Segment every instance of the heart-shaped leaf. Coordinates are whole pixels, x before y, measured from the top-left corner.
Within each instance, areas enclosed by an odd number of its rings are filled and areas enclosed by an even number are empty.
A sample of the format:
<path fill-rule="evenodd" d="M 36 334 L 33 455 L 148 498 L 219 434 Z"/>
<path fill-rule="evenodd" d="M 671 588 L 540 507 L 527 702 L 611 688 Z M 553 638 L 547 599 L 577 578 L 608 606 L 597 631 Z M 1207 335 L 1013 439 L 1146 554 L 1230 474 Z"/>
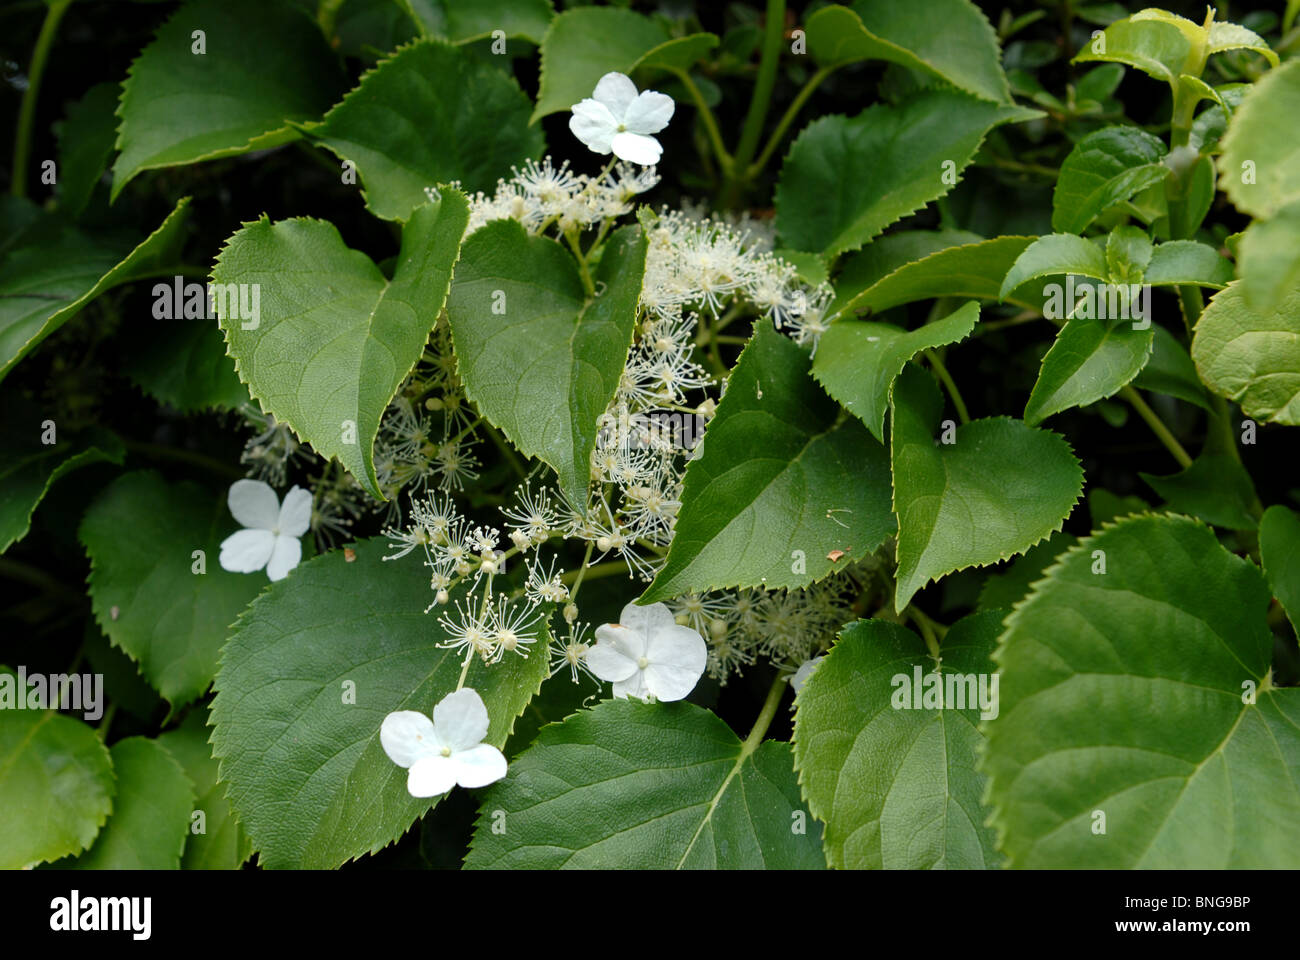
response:
<path fill-rule="evenodd" d="M 336 228 L 328 222 L 299 217 L 273 224 L 266 218 L 247 224 L 227 241 L 213 269 L 213 281 L 231 291 L 224 304 L 217 300 L 218 318 L 241 379 L 262 408 L 289 426 L 321 456 L 338 459 L 370 495 L 383 500 L 373 464 L 373 443 L 386 408 L 420 357 L 445 300 L 469 211 L 464 194 L 447 188 L 438 201 L 417 208 L 403 229 L 401 249 L 391 281 L 366 256 L 345 246 Z M 248 303 L 260 304 L 249 318 Z"/>

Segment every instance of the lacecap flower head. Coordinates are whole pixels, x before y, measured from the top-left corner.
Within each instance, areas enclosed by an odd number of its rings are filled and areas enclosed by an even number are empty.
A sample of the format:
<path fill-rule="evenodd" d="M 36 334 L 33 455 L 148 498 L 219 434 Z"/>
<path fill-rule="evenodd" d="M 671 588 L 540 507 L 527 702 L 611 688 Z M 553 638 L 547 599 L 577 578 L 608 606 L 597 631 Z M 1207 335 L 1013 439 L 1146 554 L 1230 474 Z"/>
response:
<path fill-rule="evenodd" d="M 613 154 L 622 160 L 647 166 L 657 164 L 662 154 L 662 145 L 651 135 L 665 129 L 673 114 L 676 105 L 671 97 L 655 91 L 638 92 L 630 78 L 623 73 L 611 72 L 603 76 L 597 84 L 592 96 L 571 107 L 570 129 L 590 150 L 603 155 Z"/>
<path fill-rule="evenodd" d="M 380 740 L 387 755 L 399 766 L 408 769 L 407 791 L 414 797 L 425 798 L 444 794 L 457 785 L 467 788 L 483 787 L 505 777 L 507 770 L 506 758 L 496 747 L 482 742 L 489 729 L 489 716 L 485 705 L 479 694 L 471 688 L 463 688 L 446 696 L 434 707 L 432 719 L 417 711 L 396 711 L 387 715 L 381 725 Z"/>
<path fill-rule="evenodd" d="M 313 499 L 310 492 L 296 486 L 291 488 L 281 504 L 273 488 L 263 481 L 241 479 L 231 485 L 228 495 L 228 506 L 234 518 L 246 528 L 227 537 L 221 544 L 219 560 L 221 567 L 229 572 L 250 573 L 265 568 L 271 581 L 283 579 L 301 560 L 301 538 L 310 526 Z"/>
<path fill-rule="evenodd" d="M 599 626 L 595 633 L 597 642 L 584 654 L 588 667 L 600 680 L 612 682 L 614 697 L 636 697 L 647 700 L 673 701 L 683 699 L 694 689 L 707 664 L 707 647 L 703 638 L 696 630 L 677 624 L 673 615 L 663 603 L 641 606 L 631 603 L 622 610 L 619 623 Z"/>

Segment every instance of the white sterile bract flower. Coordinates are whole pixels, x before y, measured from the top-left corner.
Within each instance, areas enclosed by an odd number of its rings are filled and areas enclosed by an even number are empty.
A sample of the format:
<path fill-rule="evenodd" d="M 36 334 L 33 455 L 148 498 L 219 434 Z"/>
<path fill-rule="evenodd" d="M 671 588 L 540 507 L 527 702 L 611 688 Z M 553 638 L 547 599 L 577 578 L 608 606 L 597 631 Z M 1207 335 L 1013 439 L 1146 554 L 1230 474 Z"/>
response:
<path fill-rule="evenodd" d="M 463 688 L 446 696 L 434 707 L 432 719 L 420 712 L 406 710 L 389 713 L 382 722 L 380 733 L 381 744 L 389 757 L 398 765 L 409 770 L 407 788 L 413 797 L 426 798 L 444 794 L 457 785 L 467 788 L 483 787 L 506 777 L 507 763 L 500 749 L 482 742 L 489 729 L 488 712 L 479 694 L 473 688 Z"/>
<path fill-rule="evenodd" d="M 791 676 L 789 682 L 796 695 L 800 693 L 803 686 L 821 661 L 826 658 L 822 656 L 817 656 L 803 662 Z"/>
<path fill-rule="evenodd" d="M 647 166 L 657 164 L 662 154 L 662 145 L 651 135 L 667 127 L 676 106 L 671 97 L 655 91 L 643 91 L 638 94 L 636 87 L 627 75 L 614 71 L 603 76 L 597 84 L 591 98 L 586 98 L 571 108 L 570 129 L 589 149 L 600 154 L 614 153 L 619 159 Z"/>
<path fill-rule="evenodd" d="M 221 544 L 219 561 L 222 568 L 230 572 L 251 573 L 265 568 L 271 581 L 283 579 L 301 560 L 301 538 L 310 526 L 313 499 L 310 492 L 294 485 L 286 494 L 282 504 L 271 486 L 259 480 L 241 479 L 231 485 L 228 495 L 229 509 L 236 520 L 246 528 L 227 537 Z"/>
<path fill-rule="evenodd" d="M 596 631 L 597 642 L 585 654 L 587 665 L 600 680 L 613 682 L 614 697 L 636 697 L 646 700 L 674 701 L 683 699 L 692 691 L 706 668 L 708 648 L 699 632 L 676 623 L 673 615 L 662 602 L 643 607 L 630 602 L 622 611 L 619 623 L 600 626 Z"/>

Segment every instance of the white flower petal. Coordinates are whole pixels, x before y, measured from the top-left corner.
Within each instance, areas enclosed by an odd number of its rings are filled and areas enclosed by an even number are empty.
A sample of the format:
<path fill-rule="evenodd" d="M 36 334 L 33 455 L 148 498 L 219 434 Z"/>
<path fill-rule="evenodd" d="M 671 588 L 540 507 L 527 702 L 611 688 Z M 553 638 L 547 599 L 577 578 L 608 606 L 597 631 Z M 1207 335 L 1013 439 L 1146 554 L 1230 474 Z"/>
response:
<path fill-rule="evenodd" d="M 230 572 L 249 573 L 260 570 L 268 564 L 273 552 L 277 538 L 267 529 L 243 529 L 226 538 L 220 545 L 219 563 L 222 568 Z"/>
<path fill-rule="evenodd" d="M 649 691 L 644 681 L 644 672 L 639 670 L 625 680 L 614 683 L 612 693 L 614 698 L 634 698 L 649 701 Z"/>
<path fill-rule="evenodd" d="M 609 154 L 611 150 L 611 143 L 619 125 L 608 108 L 593 99 L 585 99 L 572 107 L 572 114 L 569 121 L 570 130 L 586 146 L 593 151 L 602 154 Z"/>
<path fill-rule="evenodd" d="M 626 680 L 638 671 L 637 661 L 621 652 L 614 643 L 597 643 L 586 651 L 584 658 L 591 671 L 602 681 L 618 683 Z"/>
<path fill-rule="evenodd" d="M 242 479 L 232 483 L 228 493 L 228 506 L 235 520 L 245 527 L 249 528 L 270 530 L 276 527 L 280 513 L 279 499 L 271 486 L 262 481 Z"/>
<path fill-rule="evenodd" d="M 694 689 L 703 671 L 698 671 L 671 664 L 657 664 L 651 663 L 643 673 L 646 689 L 660 701 L 669 702 L 683 699 Z"/>
<path fill-rule="evenodd" d="M 648 166 L 657 164 L 662 156 L 662 147 L 655 138 L 631 132 L 621 132 L 614 135 L 609 147 L 617 157 L 627 162 Z"/>
<path fill-rule="evenodd" d="M 597 628 L 595 634 L 598 645 L 608 645 L 627 658 L 636 661 L 645 656 L 647 635 L 643 631 L 630 628 L 622 624 L 606 624 Z"/>
<path fill-rule="evenodd" d="M 409 768 L 422 757 L 437 755 L 440 745 L 436 739 L 432 720 L 427 716 L 416 711 L 403 710 L 389 713 L 381 723 L 380 738 L 382 747 L 390 759 L 400 767 Z"/>
<path fill-rule="evenodd" d="M 286 493 L 278 515 L 277 527 L 281 535 L 297 538 L 303 536 L 309 528 L 310 524 L 313 498 L 311 493 L 295 485 Z"/>
<path fill-rule="evenodd" d="M 824 656 L 817 656 L 805 661 L 801 664 L 790 678 L 789 682 L 796 695 L 800 693 L 802 688 L 817 666 L 824 658 Z"/>
<path fill-rule="evenodd" d="M 451 758 L 455 766 L 457 783 L 464 788 L 476 788 L 485 786 L 504 778 L 507 772 L 507 761 L 499 749 L 487 744 L 480 744 L 471 749 L 455 753 Z"/>
<path fill-rule="evenodd" d="M 647 90 L 641 93 L 632 103 L 623 116 L 622 122 L 628 132 L 647 135 L 657 133 L 667 126 L 673 115 L 675 108 L 675 102 L 671 97 L 656 91 Z"/>
<path fill-rule="evenodd" d="M 636 87 L 627 75 L 617 72 L 611 72 L 604 75 L 598 82 L 592 95 L 594 99 L 607 107 L 617 122 L 626 123 L 625 115 L 638 96 Z"/>
<path fill-rule="evenodd" d="M 426 798 L 448 793 L 455 785 L 458 766 L 450 757 L 436 755 L 419 759 L 409 770 L 407 790 L 413 797 Z"/>
<path fill-rule="evenodd" d="M 471 688 L 463 688 L 444 697 L 433 709 L 433 721 L 440 741 L 455 752 L 468 750 L 483 742 L 489 727 L 489 716 L 485 705 L 479 694 Z"/>
<path fill-rule="evenodd" d="M 676 625 L 675 617 L 664 603 L 657 603 L 645 606 L 638 605 L 634 602 L 626 605 L 620 613 L 620 624 L 648 637 L 659 631 Z"/>
<path fill-rule="evenodd" d="M 707 664 L 707 646 L 699 633 L 689 628 L 675 624 L 653 634 L 649 641 L 646 657 L 650 661 L 645 671 L 645 682 L 650 692 L 658 699 L 664 701 L 681 700 L 694 689 Z"/>
<path fill-rule="evenodd" d="M 295 538 L 281 535 L 275 537 L 272 552 L 266 565 L 268 577 L 272 581 L 277 581 L 286 577 L 300 562 L 302 549 L 300 541 Z"/>

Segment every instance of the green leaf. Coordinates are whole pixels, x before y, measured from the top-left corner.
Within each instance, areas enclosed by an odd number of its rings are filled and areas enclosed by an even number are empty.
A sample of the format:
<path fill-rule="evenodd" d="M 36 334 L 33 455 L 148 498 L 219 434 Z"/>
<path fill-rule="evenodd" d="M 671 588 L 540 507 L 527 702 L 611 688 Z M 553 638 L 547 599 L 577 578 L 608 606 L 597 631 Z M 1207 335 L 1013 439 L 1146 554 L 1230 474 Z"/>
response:
<path fill-rule="evenodd" d="M 1088 277 L 1104 282 L 1109 279 L 1109 269 L 1103 249 L 1093 242 L 1072 234 L 1057 233 L 1038 238 L 1019 255 L 1001 283 L 999 298 L 1003 299 L 1028 281 L 1047 276 L 1072 275 Z M 1063 318 L 1073 312 L 1074 304 L 1065 304 L 1055 314 Z"/>
<path fill-rule="evenodd" d="M 85 209 L 113 154 L 116 135 L 116 120 L 114 115 L 120 90 L 117 83 L 108 82 L 95 85 L 78 101 L 69 106 L 66 118 L 59 127 L 58 209 L 76 218 Z"/>
<path fill-rule="evenodd" d="M 244 612 L 223 654 L 212 711 L 214 751 L 232 808 L 259 854 L 259 864 L 269 868 L 332 868 L 394 842 L 435 803 L 408 795 L 407 772 L 387 757 L 379 741 L 380 724 L 389 712 L 407 709 L 425 713 L 457 687 L 463 663 L 453 650 L 437 647 L 447 635 L 435 616 L 422 613 L 431 599 L 427 569 L 414 557 L 383 564 L 386 539 L 377 537 L 355 544 L 352 563 L 338 550 L 318 556 L 273 585 Z M 547 632 L 541 628 L 528 659 L 513 657 L 490 666 L 475 657 L 464 683 L 482 696 L 491 720 L 486 742 L 502 748 L 515 721 L 548 675 Z M 451 599 L 463 599 L 463 587 Z"/>
<path fill-rule="evenodd" d="M 87 849 L 111 812 L 116 787 L 110 754 L 91 727 L 81 721 L 46 710 L 10 708 L 17 701 L 8 699 L 27 693 L 17 688 L 17 677 L 6 668 L 0 669 L 0 700 L 7 707 L 0 710 L 0 803 L 5 813 L 0 819 L 0 869 L 23 869 Z"/>
<path fill-rule="evenodd" d="M 1276 69 L 1280 62 L 1278 55 L 1272 50 L 1264 39 L 1254 32 L 1238 24 L 1219 21 L 1211 24 L 1209 31 L 1209 54 L 1236 49 L 1247 49 L 1260 54 Z"/>
<path fill-rule="evenodd" d="M 1213 392 L 1237 402 L 1247 416 L 1260 421 L 1300 426 L 1300 289 L 1293 289 L 1275 311 L 1255 311 L 1245 304 L 1240 282 L 1234 282 L 1214 296 L 1196 325 L 1191 354 L 1201 380 Z"/>
<path fill-rule="evenodd" d="M 241 154 L 284 144 L 298 137 L 288 121 L 317 120 L 344 89 L 342 73 L 318 26 L 296 5 L 255 0 L 194 0 L 181 6 L 131 65 L 122 87 L 117 145 L 120 152 L 113 169 L 112 200 L 139 172 Z M 202 31 L 205 53 L 197 53 L 194 31 Z"/>
<path fill-rule="evenodd" d="M 806 21 L 808 50 L 819 64 L 831 66 L 866 60 L 884 60 L 912 69 L 994 102 L 1010 102 L 1010 92 L 1002 67 L 997 35 L 980 9 L 966 0 L 930 0 L 922 17 L 904 4 L 866 0 L 849 7 L 834 5 L 821 8 Z"/>
<path fill-rule="evenodd" d="M 1183 345 L 1165 328 L 1153 325 L 1153 348 L 1150 358 L 1132 384 L 1137 388 L 1172 396 L 1209 410 L 1210 408 L 1205 391 L 1197 375 L 1195 366 Z"/>
<path fill-rule="evenodd" d="M 1044 357 L 1039 375 L 1025 408 L 1024 421 L 1032 426 L 1061 411 L 1112 396 L 1137 376 L 1147 362 L 1152 351 L 1154 334 L 1151 328 L 1138 329 L 1135 322 L 1121 319 L 1112 321 L 1074 317 L 1059 330 L 1052 346 Z"/>
<path fill-rule="evenodd" d="M 171 485 L 151 470 L 123 474 L 100 494 L 84 515 L 79 534 L 92 564 L 88 582 L 93 611 L 104 633 L 139 664 L 142 674 L 176 709 L 203 694 L 214 676 L 220 649 L 236 616 L 267 582 L 265 573 L 239 574 L 226 571 L 218 563 L 220 542 L 240 527 L 230 515 L 225 498 L 189 482 Z M 193 572 L 200 562 L 192 553 L 203 550 L 202 573 Z"/>
<path fill-rule="evenodd" d="M 811 812 L 826 824 L 824 842 L 828 863 L 837 869 L 984 869 L 998 865 L 981 800 L 984 784 L 975 770 L 980 705 L 976 687 L 966 688 L 962 675 L 984 678 L 986 693 L 994 667 L 989 658 L 996 643 L 1003 613 L 974 614 L 954 624 L 943 640 L 941 673 L 935 674 L 935 663 L 920 637 L 896 624 L 880 620 L 861 620 L 847 626 L 825 660 L 818 665 L 798 695 L 793 744 L 800 781 Z M 953 700 L 948 706 L 921 707 L 925 686 L 951 676 Z"/>
<path fill-rule="evenodd" d="M 725 723 L 709 711 L 686 702 L 649 704 L 611 699 L 542 729 L 534 743 L 511 764 L 509 775 L 485 794 L 466 869 L 819 869 L 825 866 L 816 831 L 799 834 L 790 828 L 802 806 L 788 744 L 774 741 L 742 744 Z M 498 811 L 504 811 L 506 830 L 500 834 L 492 828 Z"/>
<path fill-rule="evenodd" d="M 131 339 L 126 371 L 133 382 L 160 403 L 168 405 L 184 413 L 211 409 L 233 410 L 250 401 L 248 389 L 238 376 L 233 359 L 226 352 L 226 345 L 220 326 L 211 319 L 178 318 L 163 324 L 139 325 Z M 170 284 L 159 284 L 154 288 L 164 287 Z"/>
<path fill-rule="evenodd" d="M 1152 257 L 1154 246 L 1145 231 L 1135 226 L 1125 225 L 1114 228 L 1107 237 L 1105 253 L 1110 283 L 1118 284 L 1140 284 Z"/>
<path fill-rule="evenodd" d="M 218 781 L 218 763 L 213 756 L 209 740 L 210 730 L 205 724 L 207 713 L 206 709 L 195 709 L 189 713 L 180 726 L 161 735 L 158 740 L 180 764 L 195 790 L 194 811 L 203 813 L 203 832 L 197 832 L 192 820 L 187 826 L 187 833 L 181 867 L 188 870 L 211 869 L 235 870 L 252 854 L 251 841 L 234 817 L 226 793 L 226 785 Z"/>
<path fill-rule="evenodd" d="M 827 553 L 839 549 L 851 559 L 862 558 L 880 546 L 896 529 L 889 505 L 888 461 L 884 450 L 857 418 L 845 415 L 809 375 L 810 359 L 806 351 L 762 321 L 739 358 L 700 452 L 687 466 L 675 534 L 665 563 L 638 602 L 650 603 L 693 591 L 730 587 L 801 587 L 829 575 L 835 568 Z"/>
<path fill-rule="evenodd" d="M 386 407 L 419 359 L 444 302 L 461 238 L 468 221 L 468 203 L 461 192 L 446 188 L 439 201 L 417 208 L 404 228 L 397 267 L 390 281 L 366 256 L 345 246 L 336 228 L 328 222 L 298 217 L 274 224 L 265 218 L 245 225 L 227 241 L 213 269 L 214 284 L 244 284 L 261 291 L 260 317 L 250 320 L 218 302 L 219 321 L 240 376 L 262 408 L 289 426 L 322 457 L 337 458 L 369 494 L 383 500 L 373 464 L 373 443 Z"/>
<path fill-rule="evenodd" d="M 304 134 L 355 165 L 365 185 L 364 196 L 371 212 L 382 219 L 405 221 L 415 208 L 427 203 L 426 188 L 459 180 L 468 192 L 491 191 L 500 177 L 509 175 L 511 166 L 539 157 L 545 141 L 539 128 L 527 126 L 531 103 L 511 76 L 446 42 L 425 39 L 402 48 L 364 75 L 361 81 L 321 122 L 299 125 Z"/>
<path fill-rule="evenodd" d="M 971 301 L 946 317 L 907 331 L 889 324 L 843 319 L 831 325 L 821 338 L 811 372 L 830 395 L 863 421 L 879 442 L 884 443 L 883 427 L 892 384 L 909 360 L 925 350 L 959 342 L 971 334 L 979 318 L 979 305 Z"/>
<path fill-rule="evenodd" d="M 1262 566 L 1273 594 L 1286 612 L 1294 628 L 1300 633 L 1300 516 L 1283 505 L 1273 505 L 1266 510 L 1259 524 L 1259 543 Z"/>
<path fill-rule="evenodd" d="M 1096 530 L 1122 517 L 1132 514 L 1149 512 L 1149 504 L 1141 498 L 1133 495 L 1119 496 L 1103 488 L 1093 486 L 1088 493 L 1087 499 L 1092 529 Z"/>
<path fill-rule="evenodd" d="M 916 366 L 908 366 L 894 384 L 892 410 L 893 501 L 899 524 L 895 609 L 902 612 L 918 589 L 955 570 L 991 564 L 1022 552 L 1060 528 L 1082 491 L 1083 473 L 1068 444 L 1060 435 L 1004 417 L 976 420 L 956 428 L 950 444 L 937 436 L 942 410 L 941 398 L 931 378 Z"/>
<path fill-rule="evenodd" d="M 1232 117 L 1222 143 L 1223 151 L 1219 159 L 1220 184 L 1238 210 L 1257 218 L 1270 218 L 1288 204 L 1300 198 L 1300 187 L 1293 173 L 1300 144 L 1294 121 L 1300 109 L 1300 60 L 1292 59 L 1251 86 Z"/>
<path fill-rule="evenodd" d="M 98 462 L 121 463 L 126 453 L 121 440 L 109 431 L 93 427 L 76 436 L 60 435 L 56 422 L 46 419 L 40 408 L 9 390 L 3 397 L 4 420 L 0 425 L 0 554 L 26 535 L 37 506 L 59 478 L 76 469 Z M 41 442 L 47 423 L 51 424 L 56 442 L 49 444 Z"/>
<path fill-rule="evenodd" d="M 1233 264 L 1208 245 L 1189 240 L 1174 240 L 1159 244 L 1154 249 L 1144 277 L 1144 283 L 1154 286 L 1194 285 L 1216 289 L 1221 289 L 1234 279 Z"/>
<path fill-rule="evenodd" d="M 1071 534 L 1059 531 L 1013 560 L 1004 572 L 991 574 L 981 588 L 978 603 L 978 610 L 1010 609 L 1025 597 L 1033 583 L 1042 578 L 1044 572 L 1060 554 L 1077 543 L 1077 538 Z"/>
<path fill-rule="evenodd" d="M 550 0 L 409 0 L 409 6 L 416 18 L 428 32 L 460 43 L 491 36 L 494 31 L 500 29 L 508 37 L 521 37 L 539 45 L 555 13 Z"/>
<path fill-rule="evenodd" d="M 117 741 L 110 750 L 117 782 L 117 794 L 113 813 L 89 850 L 69 863 L 58 865 L 80 870 L 163 870 L 179 868 L 194 806 L 193 786 L 179 763 L 159 741 L 136 736 Z"/>
<path fill-rule="evenodd" d="M 1157 80 L 1172 84 L 1185 72 L 1192 54 L 1192 44 L 1183 31 L 1173 23 L 1159 20 L 1142 20 L 1135 16 L 1114 22 L 1106 28 L 1101 37 L 1094 37 L 1075 57 L 1072 62 L 1100 61 L 1122 63 L 1137 68 Z"/>
<path fill-rule="evenodd" d="M 1242 294 L 1250 308 L 1263 312 L 1275 309 L 1290 290 L 1300 287 L 1300 200 L 1295 200 L 1280 209 L 1270 220 L 1253 222 L 1244 232 L 1239 242 Z"/>
<path fill-rule="evenodd" d="M 1000 846 L 1015 867 L 1203 869 L 1300 866 L 1300 690 L 1271 688 L 1266 680 L 1274 641 L 1263 616 L 1271 598 L 1258 567 L 1225 551 L 1208 528 L 1186 517 L 1142 515 L 1120 521 L 1069 551 L 1010 617 L 995 657 L 1001 673 L 999 716 L 984 727 L 988 739 L 982 760 Z M 1105 834 L 1094 833 L 1098 810 L 1105 815 Z"/>
<path fill-rule="evenodd" d="M 599 79 L 608 72 L 614 71 L 627 73 L 642 56 L 670 39 L 665 27 L 647 17 L 626 9 L 592 6 L 565 10 L 552 20 L 541 44 L 541 78 L 537 104 L 532 116 L 532 122 L 557 111 L 567 110 L 584 98 L 590 97 Z"/>
<path fill-rule="evenodd" d="M 707 56 L 710 51 L 719 44 L 719 37 L 710 33 L 696 33 L 669 40 L 654 47 L 642 55 L 633 63 L 628 72 L 637 74 L 640 79 L 649 79 L 665 71 L 676 74 L 687 72 L 697 62 Z"/>
<path fill-rule="evenodd" d="M 1088 135 L 1077 143 L 1061 166 L 1053 196 L 1052 227 L 1058 233 L 1080 233 L 1108 208 L 1163 180 L 1170 170 L 1161 163 L 1166 151 L 1163 142 L 1138 127 L 1111 125 Z"/>
<path fill-rule="evenodd" d="M 987 134 L 998 125 L 1039 117 L 1038 111 L 989 103 L 952 90 L 934 90 L 921 93 L 900 107 L 877 103 L 854 118 L 835 115 L 822 117 L 809 124 L 795 141 L 785 161 L 776 193 L 777 229 L 785 246 L 833 256 L 862 246 L 893 223 L 949 192 Z"/>
<path fill-rule="evenodd" d="M 875 241 L 846 261 L 836 282 L 837 298 L 828 312 L 832 315 L 864 310 L 878 313 L 900 304 L 946 296 L 999 300 L 1002 281 L 1017 259 L 1034 240 L 1029 237 L 1001 237 L 989 240 L 955 240 L 959 245 L 944 244 L 942 231 L 934 240 L 942 245 L 929 252 L 921 245 L 893 243 L 896 237 L 907 237 L 907 233 L 887 235 Z M 1008 295 L 1008 301 L 1037 309 L 1042 305 L 1041 285 Z M 916 253 L 915 258 L 898 260 Z"/>
<path fill-rule="evenodd" d="M 499 220 L 485 226 L 466 239 L 446 306 L 465 394 L 523 453 L 540 458 L 556 470 L 564 493 L 575 503 L 585 503 L 598 420 L 615 397 L 633 335 L 647 249 L 644 231 L 634 224 L 619 229 L 606 241 L 595 280 L 602 293 L 588 301 L 574 258 L 553 239 L 529 236 L 516 220 Z"/>
<path fill-rule="evenodd" d="M 91 235 L 67 224 L 60 216 L 38 218 L 0 250 L 0 379 L 26 355 L 98 295 L 111 288 L 155 272 L 158 265 L 169 260 L 180 243 L 189 200 L 185 197 L 154 232 L 133 247 L 134 239 Z"/>
<path fill-rule="evenodd" d="M 1156 476 L 1139 472 L 1140 477 L 1165 500 L 1167 510 L 1191 515 L 1216 526 L 1236 530 L 1255 530 L 1260 523 L 1256 512 L 1258 500 L 1252 479 L 1233 449 L 1229 448 L 1232 434 L 1218 418 L 1211 414 L 1207 429 L 1207 440 L 1201 453 L 1190 466 L 1171 476 Z"/>

